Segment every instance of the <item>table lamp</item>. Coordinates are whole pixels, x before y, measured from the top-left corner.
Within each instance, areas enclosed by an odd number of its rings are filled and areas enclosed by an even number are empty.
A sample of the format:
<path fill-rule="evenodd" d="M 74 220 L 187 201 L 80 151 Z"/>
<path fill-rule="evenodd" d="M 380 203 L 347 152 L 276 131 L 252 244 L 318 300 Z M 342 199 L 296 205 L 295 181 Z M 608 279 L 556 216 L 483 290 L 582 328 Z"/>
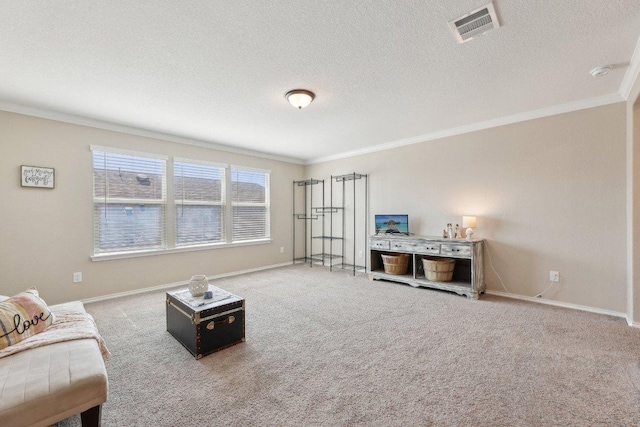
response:
<path fill-rule="evenodd" d="M 463 228 L 466 228 L 465 232 L 466 234 L 466 239 L 471 241 L 473 233 L 473 228 L 475 228 L 477 223 L 476 218 L 475 216 L 463 216 L 462 225 Z"/>

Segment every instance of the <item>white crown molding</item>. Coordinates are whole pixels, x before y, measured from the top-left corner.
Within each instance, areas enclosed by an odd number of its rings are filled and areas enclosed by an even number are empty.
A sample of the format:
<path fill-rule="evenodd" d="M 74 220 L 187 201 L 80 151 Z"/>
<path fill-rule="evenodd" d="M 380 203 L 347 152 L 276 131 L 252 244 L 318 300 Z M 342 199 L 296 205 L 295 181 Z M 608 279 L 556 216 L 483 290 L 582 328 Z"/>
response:
<path fill-rule="evenodd" d="M 139 289 L 89 298 L 81 300 L 82 304 L 104 301 L 112 299 L 140 294 L 160 290 L 173 288 L 183 286 L 188 286 L 189 280 L 188 280 Z M 212 280 L 229 277 L 255 272 L 292 265 L 292 262 L 286 262 L 267 266 L 243 270 L 216 275 L 207 275 L 207 280 Z"/>
<path fill-rule="evenodd" d="M 619 93 L 613 93 L 611 94 L 554 106 L 481 122 L 409 138 L 403 139 L 366 148 L 308 160 L 305 164 L 308 165 L 342 159 L 404 146 L 487 129 L 506 125 L 585 109 L 597 107 L 625 101 Z"/>
<path fill-rule="evenodd" d="M 53 111 L 45 109 L 0 101 L 0 110 L 72 124 L 133 135 L 151 138 L 188 145 L 262 158 L 296 164 L 304 164 L 303 159 L 277 155 L 245 149 L 237 148 L 226 145 L 203 141 L 140 128 L 94 119 L 76 115 Z"/>
<path fill-rule="evenodd" d="M 561 302 L 540 298 L 525 296 L 499 291 L 487 290 L 486 293 L 492 295 L 521 300 L 548 305 L 583 311 L 615 317 L 619 317 L 623 319 L 631 326 L 637 326 L 631 323 L 625 313 L 609 310 L 575 304 Z"/>
<path fill-rule="evenodd" d="M 626 100 L 619 92 L 607 95 L 573 102 L 476 123 L 390 142 L 370 147 L 307 160 L 276 155 L 187 138 L 178 136 L 79 116 L 11 103 L 0 101 L 0 110 L 68 123 L 145 137 L 228 152 L 296 164 L 308 165 L 353 157 L 361 155 L 443 138 L 511 124 L 564 113 L 602 106 Z M 638 58 L 635 62 L 640 65 L 640 52 L 637 46 L 634 58 Z M 625 78 L 629 75 L 630 66 Z M 635 73 L 636 77 L 640 68 Z"/>
<path fill-rule="evenodd" d="M 620 95 L 625 99 L 623 100 L 628 100 L 634 85 L 640 73 L 640 37 L 637 42 L 629 64 L 626 71 L 620 86 L 619 91 Z"/>

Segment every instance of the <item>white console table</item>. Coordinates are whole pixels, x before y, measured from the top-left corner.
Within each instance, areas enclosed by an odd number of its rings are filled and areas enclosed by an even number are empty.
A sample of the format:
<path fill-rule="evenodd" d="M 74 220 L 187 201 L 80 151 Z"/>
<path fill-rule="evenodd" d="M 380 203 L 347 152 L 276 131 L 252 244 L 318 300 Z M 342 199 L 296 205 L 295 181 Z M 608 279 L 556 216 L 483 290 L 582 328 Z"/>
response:
<path fill-rule="evenodd" d="M 415 287 L 426 287 L 454 292 L 460 295 L 465 295 L 471 299 L 478 299 L 480 294 L 484 292 L 486 287 L 484 282 L 483 267 L 483 239 L 448 239 L 436 237 L 398 235 L 393 234 L 377 234 L 369 237 L 369 255 L 370 259 L 368 273 L 371 280 L 386 280 L 405 283 Z M 452 281 L 448 282 L 432 281 L 426 279 L 422 262 L 423 256 L 450 258 L 456 259 Z M 385 273 L 381 255 L 387 253 L 403 253 L 411 255 L 407 274 L 399 275 Z"/>

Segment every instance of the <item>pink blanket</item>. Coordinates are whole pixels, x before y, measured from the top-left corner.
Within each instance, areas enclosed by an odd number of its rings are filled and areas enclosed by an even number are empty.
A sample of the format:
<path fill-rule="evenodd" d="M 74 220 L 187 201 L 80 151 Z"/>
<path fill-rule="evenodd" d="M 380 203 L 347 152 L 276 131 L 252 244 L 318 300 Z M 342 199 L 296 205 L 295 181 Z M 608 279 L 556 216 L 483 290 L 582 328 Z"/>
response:
<path fill-rule="evenodd" d="M 84 312 L 69 310 L 55 311 L 56 321 L 44 331 L 20 342 L 0 350 L 0 358 L 8 356 L 12 354 L 32 348 L 60 342 L 83 339 L 95 339 L 99 346 L 103 359 L 107 359 L 110 355 L 103 339 L 99 333 L 93 317 L 89 314 Z"/>

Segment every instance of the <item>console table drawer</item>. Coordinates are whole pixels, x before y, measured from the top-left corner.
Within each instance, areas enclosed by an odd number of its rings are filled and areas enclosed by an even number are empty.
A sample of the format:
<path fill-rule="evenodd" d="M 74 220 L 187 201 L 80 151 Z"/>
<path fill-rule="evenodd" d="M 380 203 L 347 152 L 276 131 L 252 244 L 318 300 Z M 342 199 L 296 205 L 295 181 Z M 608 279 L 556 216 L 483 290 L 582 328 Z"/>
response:
<path fill-rule="evenodd" d="M 390 249 L 393 250 L 400 251 L 413 252 L 416 247 L 416 245 L 412 243 L 404 242 L 390 242 Z"/>
<path fill-rule="evenodd" d="M 436 255 L 440 253 L 440 245 L 438 244 L 423 244 L 419 245 L 416 245 L 415 250 L 416 253 L 423 254 L 429 254 Z"/>
<path fill-rule="evenodd" d="M 389 250 L 390 248 L 390 241 L 386 240 L 380 240 L 378 241 L 371 241 L 370 244 L 370 249 Z"/>
<path fill-rule="evenodd" d="M 442 244 L 440 250 L 440 255 L 447 255 L 461 257 L 466 257 L 471 258 L 471 247 L 466 245 L 454 245 Z"/>

